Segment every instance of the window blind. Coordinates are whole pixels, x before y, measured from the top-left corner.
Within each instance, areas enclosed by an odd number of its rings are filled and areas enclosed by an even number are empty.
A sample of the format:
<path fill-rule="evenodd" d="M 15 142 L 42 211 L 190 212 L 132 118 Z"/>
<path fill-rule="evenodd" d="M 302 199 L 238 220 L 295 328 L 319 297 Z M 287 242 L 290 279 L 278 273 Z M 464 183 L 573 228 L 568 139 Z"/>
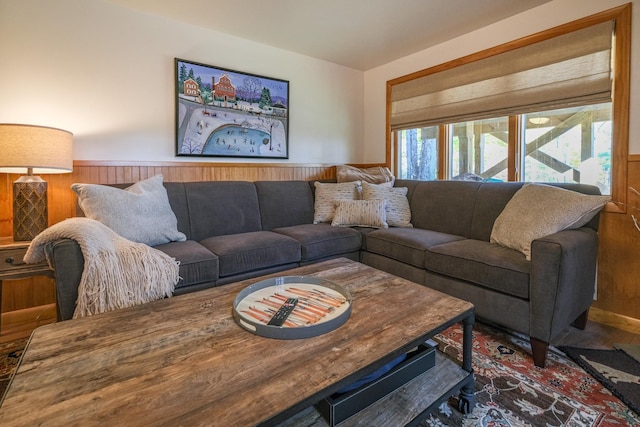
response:
<path fill-rule="evenodd" d="M 602 23 L 442 71 L 391 86 L 391 102 L 390 123 L 393 131 L 397 130 L 488 118 L 611 101 L 612 83 L 612 64 L 613 20 Z"/>

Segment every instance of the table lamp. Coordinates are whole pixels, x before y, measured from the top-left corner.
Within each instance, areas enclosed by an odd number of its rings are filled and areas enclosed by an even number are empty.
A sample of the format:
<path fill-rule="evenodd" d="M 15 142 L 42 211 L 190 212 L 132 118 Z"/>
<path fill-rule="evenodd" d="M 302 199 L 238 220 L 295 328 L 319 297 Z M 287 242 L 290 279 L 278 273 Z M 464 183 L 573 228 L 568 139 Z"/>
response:
<path fill-rule="evenodd" d="M 15 241 L 28 241 L 48 227 L 47 188 L 47 182 L 35 174 L 67 173 L 72 171 L 73 163 L 73 133 L 59 129 L 48 127 L 18 124 L 0 124 L 0 173 L 27 173 L 13 183 L 13 236 Z"/>

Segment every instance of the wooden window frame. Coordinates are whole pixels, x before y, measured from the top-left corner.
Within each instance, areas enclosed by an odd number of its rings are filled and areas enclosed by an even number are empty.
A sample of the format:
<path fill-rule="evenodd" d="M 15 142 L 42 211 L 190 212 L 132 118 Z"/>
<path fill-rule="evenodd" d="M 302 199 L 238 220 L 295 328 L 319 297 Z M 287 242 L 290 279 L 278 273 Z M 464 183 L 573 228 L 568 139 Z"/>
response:
<path fill-rule="evenodd" d="M 627 189 L 627 175 L 629 151 L 629 120 L 631 40 L 631 3 L 624 5 L 522 38 L 426 69 L 387 81 L 386 104 L 386 164 L 396 175 L 399 168 L 397 154 L 398 147 L 392 132 L 390 123 L 391 109 L 391 92 L 392 86 L 435 73 L 453 68 L 501 53 L 607 21 L 615 21 L 615 37 L 613 47 L 614 60 L 612 90 L 612 148 L 611 197 L 616 203 L 609 202 L 604 211 L 626 213 Z M 520 125 L 516 116 L 509 116 L 509 149 L 508 179 L 513 181 L 521 179 L 520 172 L 516 166 L 516 159 L 518 155 L 518 140 L 520 136 Z M 448 159 L 448 125 L 439 125 L 439 160 L 438 175 L 439 179 L 445 179 Z"/>

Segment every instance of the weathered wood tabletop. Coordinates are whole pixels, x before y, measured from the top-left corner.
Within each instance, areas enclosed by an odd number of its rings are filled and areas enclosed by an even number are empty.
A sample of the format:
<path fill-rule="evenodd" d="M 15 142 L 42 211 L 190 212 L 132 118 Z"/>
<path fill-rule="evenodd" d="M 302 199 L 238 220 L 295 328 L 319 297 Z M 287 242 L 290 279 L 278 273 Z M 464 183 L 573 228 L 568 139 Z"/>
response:
<path fill-rule="evenodd" d="M 392 358 L 410 349 L 449 320 L 463 317 L 474 308 L 471 304 L 347 259 L 338 259 L 241 282 L 86 318 L 43 326 L 35 330 L 0 409 L 0 425 L 171 425 L 248 426 L 294 414 L 356 379 L 371 372 Z M 243 288 L 264 278 L 284 275 L 312 275 L 334 281 L 348 289 L 353 298 L 351 318 L 336 330 L 316 337 L 298 340 L 280 340 L 261 337 L 246 331 L 237 325 L 232 316 L 234 298 Z"/>

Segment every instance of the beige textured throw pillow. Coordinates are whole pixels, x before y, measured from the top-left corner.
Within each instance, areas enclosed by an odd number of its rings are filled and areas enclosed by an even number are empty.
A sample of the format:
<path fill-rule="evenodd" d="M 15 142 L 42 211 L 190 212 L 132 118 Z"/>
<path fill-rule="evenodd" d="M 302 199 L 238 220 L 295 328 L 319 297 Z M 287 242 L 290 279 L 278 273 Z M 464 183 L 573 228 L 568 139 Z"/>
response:
<path fill-rule="evenodd" d="M 386 200 L 386 221 L 389 226 L 398 227 L 413 227 L 411 223 L 411 212 L 407 196 L 408 188 L 404 187 L 391 187 L 363 182 L 362 185 L 362 196 L 363 200 L 370 200 L 379 199 Z"/>
<path fill-rule="evenodd" d="M 385 208 L 386 202 L 383 200 L 338 200 L 336 203 L 336 211 L 331 225 L 334 226 L 348 227 L 355 226 L 377 228 L 388 228 L 388 224 L 385 220 L 386 213 Z"/>
<path fill-rule="evenodd" d="M 335 211 L 335 200 L 356 200 L 360 198 L 361 185 L 361 181 L 354 181 L 343 183 L 325 183 L 315 182 L 314 220 L 314 224 L 328 222 L 332 222 Z"/>
<path fill-rule="evenodd" d="M 170 206 L 166 190 L 163 185 L 163 175 L 157 175 L 132 185 L 124 190 L 114 187 L 95 184 L 72 184 L 71 188 L 77 194 L 80 207 L 87 217 L 98 221 L 110 228 L 121 236 L 134 242 L 143 243 L 153 246 L 174 241 L 186 241 L 186 236 L 177 230 L 177 219 Z"/>
<path fill-rule="evenodd" d="M 384 167 L 359 168 L 347 165 L 338 165 L 336 168 L 336 177 L 338 183 L 356 181 L 368 182 L 378 184 L 383 184 L 389 186 L 393 186 L 395 180 L 394 176 L 388 168 Z"/>
<path fill-rule="evenodd" d="M 538 184 L 525 184 L 515 194 L 495 221 L 489 241 L 523 252 L 527 260 L 531 260 L 531 241 L 567 229 L 579 228 L 589 222 L 604 206 L 610 198 L 609 196 L 588 195 L 548 185 Z"/>

